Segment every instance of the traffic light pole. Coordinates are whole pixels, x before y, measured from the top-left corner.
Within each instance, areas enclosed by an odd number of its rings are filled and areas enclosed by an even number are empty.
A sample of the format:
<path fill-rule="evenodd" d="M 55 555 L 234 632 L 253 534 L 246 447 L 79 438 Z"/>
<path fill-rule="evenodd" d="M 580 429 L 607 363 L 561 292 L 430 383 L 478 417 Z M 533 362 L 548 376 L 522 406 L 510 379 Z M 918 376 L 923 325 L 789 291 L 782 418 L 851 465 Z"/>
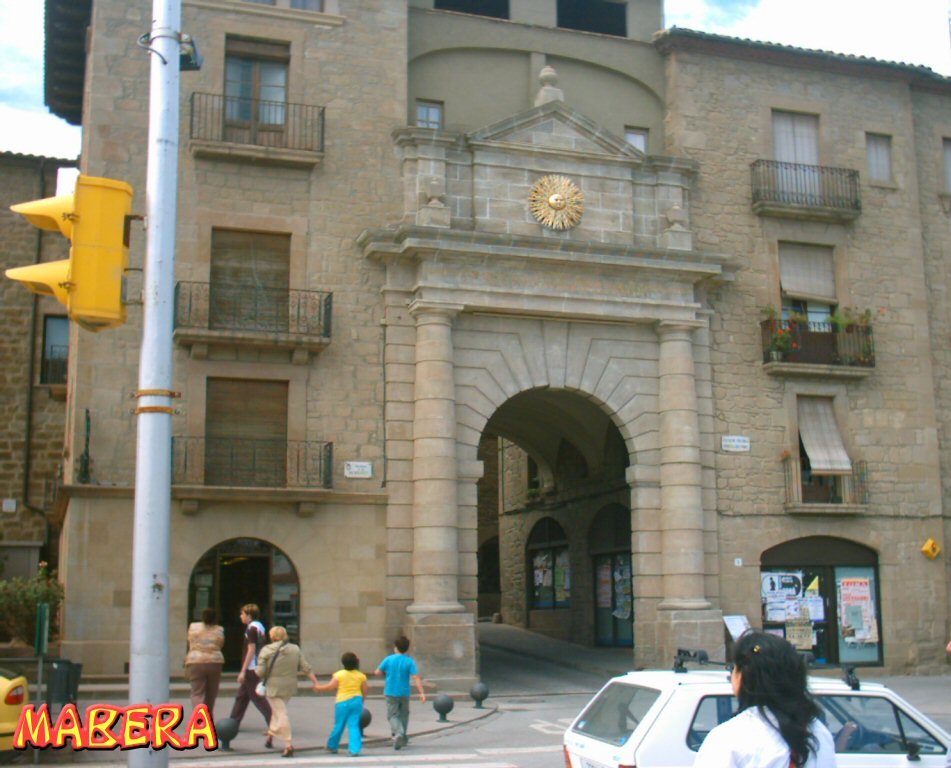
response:
<path fill-rule="evenodd" d="M 173 300 L 179 137 L 179 117 L 181 0 L 153 0 L 152 25 L 149 40 L 151 63 L 146 198 L 147 241 L 144 276 L 144 311 L 137 398 L 137 431 L 132 580 L 129 695 L 130 703 L 158 705 L 169 702 L 169 544 L 170 536 Z M 168 766 L 168 750 L 135 749 L 128 752 L 129 768 Z"/>

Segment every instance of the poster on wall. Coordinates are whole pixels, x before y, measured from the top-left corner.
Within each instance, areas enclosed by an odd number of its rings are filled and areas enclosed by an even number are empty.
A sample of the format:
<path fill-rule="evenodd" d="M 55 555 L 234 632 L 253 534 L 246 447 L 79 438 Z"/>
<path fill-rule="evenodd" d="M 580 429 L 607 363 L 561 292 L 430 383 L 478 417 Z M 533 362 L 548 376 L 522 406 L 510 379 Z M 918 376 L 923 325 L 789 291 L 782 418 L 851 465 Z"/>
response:
<path fill-rule="evenodd" d="M 612 575 L 610 563 L 599 563 L 597 569 L 596 579 L 597 577 L 596 593 L 597 607 L 610 609 L 612 606 Z"/>
<path fill-rule="evenodd" d="M 764 572 L 761 577 L 761 597 L 763 608 L 763 619 L 767 622 L 784 622 L 789 618 L 798 618 L 801 614 L 801 606 L 803 595 L 803 577 L 802 572 Z"/>
<path fill-rule="evenodd" d="M 554 591 L 556 604 L 566 604 L 570 596 L 570 563 L 568 550 L 566 549 L 558 552 L 556 556 L 554 575 Z"/>
<path fill-rule="evenodd" d="M 615 604 L 613 614 L 615 618 L 622 620 L 628 620 L 631 616 L 632 605 L 631 582 L 631 572 L 630 565 L 619 558 L 615 565 L 613 573 L 614 583 Z"/>
<path fill-rule="evenodd" d="M 872 594 L 871 579 L 864 577 L 838 578 L 839 616 L 840 635 L 848 644 L 878 644 L 878 631 Z"/>
<path fill-rule="evenodd" d="M 812 650 L 814 643 L 814 635 L 811 620 L 808 617 L 804 618 L 795 618 L 787 620 L 785 626 L 785 633 L 787 641 L 793 645 L 797 650 Z"/>

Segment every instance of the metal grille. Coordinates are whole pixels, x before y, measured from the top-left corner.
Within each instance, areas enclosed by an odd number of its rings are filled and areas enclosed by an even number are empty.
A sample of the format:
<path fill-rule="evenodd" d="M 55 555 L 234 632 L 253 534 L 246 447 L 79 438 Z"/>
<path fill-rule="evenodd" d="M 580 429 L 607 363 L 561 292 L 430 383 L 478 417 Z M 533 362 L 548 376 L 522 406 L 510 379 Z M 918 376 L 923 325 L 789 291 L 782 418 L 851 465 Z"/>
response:
<path fill-rule="evenodd" d="M 263 439 L 175 437 L 173 441 L 173 483 L 210 486 L 249 487 L 332 488 L 333 453 L 332 443 L 312 441 L 287 441 Z"/>
<path fill-rule="evenodd" d="M 859 191 L 859 173 L 855 170 L 768 160 L 758 160 L 751 165 L 753 203 L 776 203 L 812 207 L 832 208 L 851 211 L 861 211 Z"/>
<path fill-rule="evenodd" d="M 818 476 L 803 470 L 799 457 L 789 456 L 784 459 L 786 487 L 786 503 L 794 505 L 807 504 L 835 504 L 866 505 L 870 502 L 867 478 L 867 465 L 865 461 L 854 461 L 851 475 L 838 475 Z"/>
<path fill-rule="evenodd" d="M 318 152 L 324 152 L 324 106 L 290 103 L 195 92 L 191 94 L 190 138 L 198 140 L 233 143 Z"/>
<path fill-rule="evenodd" d="M 875 367 L 875 353 L 873 329 L 871 325 L 860 323 L 851 324 L 840 330 L 830 323 L 806 322 L 795 322 L 776 318 L 763 321 L 761 327 L 764 362 L 778 361 L 860 367 Z"/>
<path fill-rule="evenodd" d="M 276 332 L 302 336 L 316 336 L 329 338 L 331 334 L 332 294 L 328 292 L 268 289 L 251 287 L 190 282 L 179 282 L 176 287 L 175 304 L 175 328 Z"/>
<path fill-rule="evenodd" d="M 68 346 L 51 345 L 47 348 L 43 362 L 42 375 L 42 383 L 50 385 L 61 384 L 65 384 L 67 380 L 68 350 Z"/>

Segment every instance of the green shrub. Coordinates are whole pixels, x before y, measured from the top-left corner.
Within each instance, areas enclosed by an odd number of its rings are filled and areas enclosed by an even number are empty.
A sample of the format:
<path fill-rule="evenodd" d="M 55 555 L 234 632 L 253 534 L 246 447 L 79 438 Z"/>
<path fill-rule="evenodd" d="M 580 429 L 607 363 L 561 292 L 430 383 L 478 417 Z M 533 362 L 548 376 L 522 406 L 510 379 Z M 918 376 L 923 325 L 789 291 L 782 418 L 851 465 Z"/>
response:
<path fill-rule="evenodd" d="M 58 624 L 59 608 L 64 596 L 64 586 L 55 579 L 55 572 L 48 572 L 46 563 L 40 563 L 40 568 L 37 574 L 30 578 L 17 578 L 0 580 L 0 641 L 7 641 L 17 639 L 32 645 L 35 639 L 37 612 L 37 604 L 44 602 L 49 603 L 50 627 L 50 638 L 55 638 L 58 633 Z"/>

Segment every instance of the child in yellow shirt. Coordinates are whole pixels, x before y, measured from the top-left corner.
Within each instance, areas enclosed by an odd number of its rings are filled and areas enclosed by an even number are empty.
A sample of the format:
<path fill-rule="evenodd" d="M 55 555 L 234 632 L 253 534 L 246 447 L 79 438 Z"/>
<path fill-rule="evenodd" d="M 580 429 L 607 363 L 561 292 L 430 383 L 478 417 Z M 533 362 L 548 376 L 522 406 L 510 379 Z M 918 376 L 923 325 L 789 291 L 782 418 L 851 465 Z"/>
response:
<path fill-rule="evenodd" d="M 359 659 L 353 652 L 345 652 L 341 658 L 343 668 L 334 673 L 330 681 L 325 684 L 316 684 L 313 689 L 318 692 L 338 691 L 336 697 L 334 726 L 327 743 L 328 750 L 332 753 L 337 753 L 343 730 L 347 726 L 349 735 L 349 751 L 352 756 L 359 756 L 362 746 L 362 736 L 360 724 L 364 701 L 367 694 L 367 676 L 359 670 Z"/>

